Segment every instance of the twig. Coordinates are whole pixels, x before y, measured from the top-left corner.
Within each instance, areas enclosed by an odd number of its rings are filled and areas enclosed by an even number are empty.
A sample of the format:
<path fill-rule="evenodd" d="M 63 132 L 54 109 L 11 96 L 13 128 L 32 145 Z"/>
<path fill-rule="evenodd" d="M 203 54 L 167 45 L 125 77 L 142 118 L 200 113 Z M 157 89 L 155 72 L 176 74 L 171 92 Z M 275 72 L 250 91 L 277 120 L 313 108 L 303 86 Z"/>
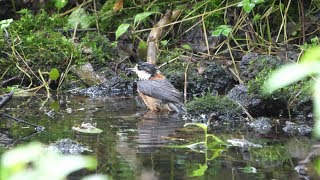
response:
<path fill-rule="evenodd" d="M 93 3 L 95 15 L 96 25 L 98 33 L 100 36 L 99 24 L 98 20 L 98 16 L 96 8 L 96 4 L 95 0 L 93 0 Z"/>
<path fill-rule="evenodd" d="M 201 15 L 203 30 L 204 36 L 207 49 L 207 54 L 210 55 L 210 52 L 208 40 L 206 28 L 204 18 L 204 14 L 202 17 Z M 206 8 L 205 9 L 206 11 Z"/>
<path fill-rule="evenodd" d="M 93 0 L 89 0 L 85 2 L 84 2 L 80 5 L 73 8 L 65 12 L 59 14 L 60 17 L 62 17 L 72 12 L 77 9 L 82 7 L 82 6 L 87 4 L 91 2 Z"/>
<path fill-rule="evenodd" d="M 70 33 L 71 32 L 75 32 L 73 31 L 80 32 L 95 31 L 97 31 L 97 29 L 99 33 L 99 30 L 98 28 L 94 28 L 80 29 L 75 29 L 77 30 L 73 29 L 66 29 L 60 28 L 56 28 L 53 30 L 60 32 L 66 32 L 66 31 Z"/>
<path fill-rule="evenodd" d="M 188 85 L 187 79 L 187 75 L 188 69 L 190 62 L 190 60 L 189 60 L 185 69 L 184 77 L 185 81 L 184 82 L 184 103 L 188 102 L 187 101 L 187 83 Z M 192 57 L 189 58 L 192 59 Z"/>
<path fill-rule="evenodd" d="M 204 15 L 207 15 L 221 11 L 221 10 L 229 8 L 237 5 L 239 3 L 233 3 L 235 4 L 231 4 L 231 5 L 216 9 L 212 11 L 211 11 L 201 14 L 188 18 L 181 20 L 170 23 L 162 26 L 150 28 L 134 31 L 133 32 L 133 33 L 137 33 L 141 32 L 148 31 L 159 28 L 162 28 L 176 24 L 187 21 L 200 17 Z"/>
<path fill-rule="evenodd" d="M 12 90 L 10 93 L 1 97 L 0 104 L 0 108 L 1 108 L 8 102 L 12 99 L 14 93 Z"/>
<path fill-rule="evenodd" d="M 3 113 L 1 115 L 5 117 L 9 118 L 17 122 L 18 123 L 20 123 L 28 125 L 35 127 L 35 130 L 38 131 L 44 131 L 45 128 L 42 126 L 41 126 L 34 124 L 28 122 L 17 118 L 15 118 L 7 114 Z"/>

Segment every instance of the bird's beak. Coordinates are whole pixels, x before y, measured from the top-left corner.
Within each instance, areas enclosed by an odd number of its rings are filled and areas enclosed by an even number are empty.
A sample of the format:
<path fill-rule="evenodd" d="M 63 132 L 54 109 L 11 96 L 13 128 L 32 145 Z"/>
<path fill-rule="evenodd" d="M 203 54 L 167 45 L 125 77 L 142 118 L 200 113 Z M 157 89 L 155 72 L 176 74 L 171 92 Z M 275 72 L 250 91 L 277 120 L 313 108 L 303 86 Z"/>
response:
<path fill-rule="evenodd" d="M 137 72 L 137 66 L 136 66 L 132 68 L 127 68 L 127 71 L 132 72 Z"/>
<path fill-rule="evenodd" d="M 129 72 L 136 72 L 136 68 L 127 68 L 126 70 Z"/>

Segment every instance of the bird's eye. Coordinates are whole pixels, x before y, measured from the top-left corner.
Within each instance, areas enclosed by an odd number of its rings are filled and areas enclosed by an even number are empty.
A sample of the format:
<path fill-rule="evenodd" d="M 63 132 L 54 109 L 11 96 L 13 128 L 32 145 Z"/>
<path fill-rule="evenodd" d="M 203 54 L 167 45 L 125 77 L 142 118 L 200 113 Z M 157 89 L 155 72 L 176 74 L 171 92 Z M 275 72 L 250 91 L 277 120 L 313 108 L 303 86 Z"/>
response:
<path fill-rule="evenodd" d="M 137 70 L 143 70 L 144 69 L 144 65 L 143 64 L 139 64 L 137 68 L 139 69 Z"/>

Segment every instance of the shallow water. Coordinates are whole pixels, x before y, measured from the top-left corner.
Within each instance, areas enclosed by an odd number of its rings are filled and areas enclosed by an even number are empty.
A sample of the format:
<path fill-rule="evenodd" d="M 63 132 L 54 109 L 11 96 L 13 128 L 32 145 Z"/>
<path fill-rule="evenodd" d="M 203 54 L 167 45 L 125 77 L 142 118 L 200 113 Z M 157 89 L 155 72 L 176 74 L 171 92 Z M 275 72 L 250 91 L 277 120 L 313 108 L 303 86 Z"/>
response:
<path fill-rule="evenodd" d="M 45 132 L 33 134 L 33 128 L 1 118 L 2 136 L 0 143 L 4 145 L 11 146 L 32 141 L 38 141 L 48 144 L 64 138 L 69 138 L 87 145 L 93 150 L 91 154 L 97 157 L 99 163 L 97 173 L 107 174 L 116 179 L 235 179 L 239 180 L 246 179 L 300 179 L 294 168 L 298 162 L 306 157 L 311 150 L 311 146 L 315 143 L 309 138 L 301 136 L 283 137 L 276 135 L 272 137 L 263 137 L 247 132 L 237 132 L 233 134 L 214 134 L 225 140 L 229 138 L 243 138 L 263 146 L 262 148 L 256 148 L 242 149 L 238 147 L 224 147 L 220 149 L 212 149 L 202 153 L 185 148 L 168 147 L 168 145 L 178 145 L 201 141 L 203 131 L 197 130 L 188 131 L 182 128 L 185 122 L 180 116 L 150 114 L 137 105 L 137 101 L 135 97 L 123 98 L 92 98 L 72 96 L 63 96 L 57 101 L 45 102 L 39 97 L 15 97 L 1 110 L 8 114 L 45 127 Z M 83 122 L 91 122 L 104 131 L 98 136 L 77 136 L 71 129 L 73 125 Z M 314 172 L 309 175 L 314 178 L 319 178 Z M 256 173 L 253 169 L 249 167 L 255 167 Z M 1 152 L 6 151 L 2 147 Z"/>

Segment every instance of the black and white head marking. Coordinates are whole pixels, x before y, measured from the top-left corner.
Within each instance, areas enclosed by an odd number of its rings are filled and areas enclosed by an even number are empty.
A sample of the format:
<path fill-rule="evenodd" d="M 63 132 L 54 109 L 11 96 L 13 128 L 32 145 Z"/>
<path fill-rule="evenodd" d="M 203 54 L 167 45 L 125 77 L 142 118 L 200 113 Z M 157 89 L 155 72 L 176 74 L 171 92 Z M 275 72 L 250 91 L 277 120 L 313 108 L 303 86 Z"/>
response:
<path fill-rule="evenodd" d="M 154 65 L 149 63 L 143 62 L 138 63 L 134 68 L 130 69 L 135 72 L 138 76 L 140 80 L 146 80 L 156 75 L 159 71 L 159 69 Z"/>

